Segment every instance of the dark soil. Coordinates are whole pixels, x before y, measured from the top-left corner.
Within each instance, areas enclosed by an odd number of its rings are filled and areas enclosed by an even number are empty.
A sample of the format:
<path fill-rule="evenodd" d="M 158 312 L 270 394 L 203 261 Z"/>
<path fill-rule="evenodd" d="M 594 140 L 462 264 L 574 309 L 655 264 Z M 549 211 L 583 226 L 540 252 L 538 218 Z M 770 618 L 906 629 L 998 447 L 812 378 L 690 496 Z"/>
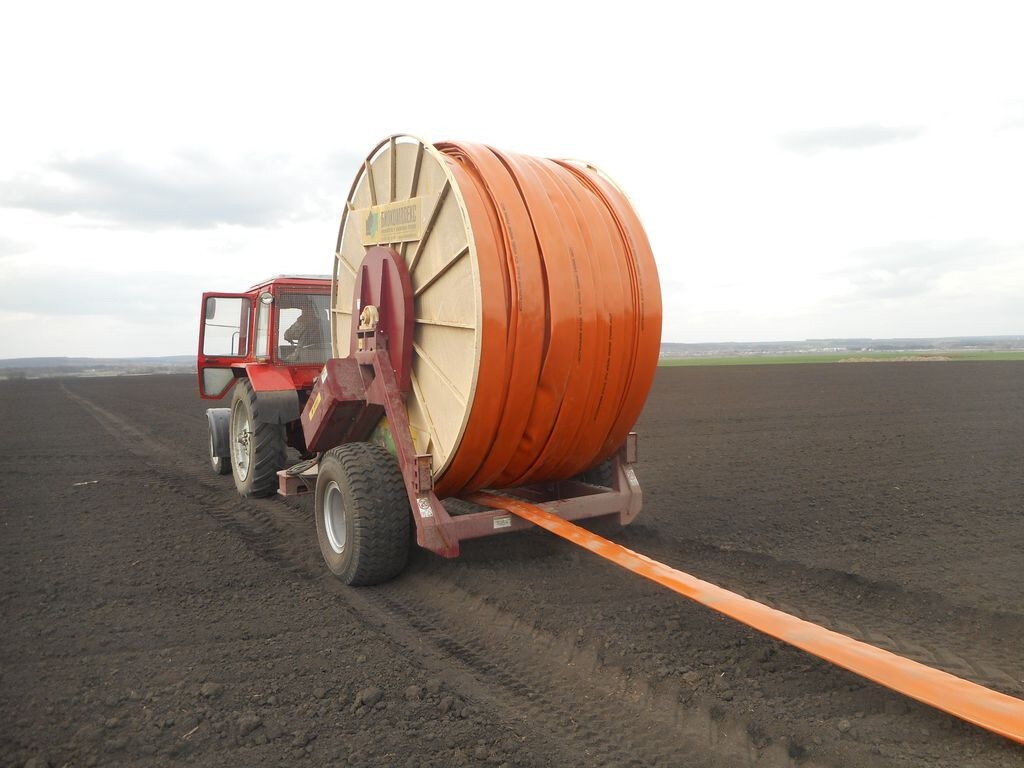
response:
<path fill-rule="evenodd" d="M 538 531 L 468 543 L 456 562 L 419 552 L 402 578 L 381 587 L 349 590 L 330 577 L 319 556 L 310 500 L 239 500 L 230 481 L 206 469 L 205 421 L 191 375 L 0 382 L 0 415 L 8 436 L 0 452 L 0 605 L 5 624 L 0 645 L 0 765 L 10 765 L 427 765 L 943 765 L 1016 766 L 1024 762 L 1022 748 L 777 643 Z M 1024 688 L 1024 362 L 662 368 L 638 428 L 645 507 L 635 524 L 613 535 L 626 545 L 716 583 L 1021 698 Z"/>

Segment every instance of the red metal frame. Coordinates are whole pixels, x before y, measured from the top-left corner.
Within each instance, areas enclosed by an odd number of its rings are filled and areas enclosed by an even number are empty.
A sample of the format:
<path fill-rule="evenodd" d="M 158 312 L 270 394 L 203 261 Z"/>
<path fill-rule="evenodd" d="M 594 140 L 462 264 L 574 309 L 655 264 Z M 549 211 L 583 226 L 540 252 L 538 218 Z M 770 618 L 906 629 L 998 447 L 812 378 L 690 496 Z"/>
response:
<path fill-rule="evenodd" d="M 416 454 L 405 405 L 411 365 L 412 337 L 412 292 L 404 260 L 391 248 L 371 247 L 358 274 L 353 304 L 353 335 L 350 356 L 330 360 L 317 378 L 300 418 L 307 449 L 320 453 L 343 443 L 367 440 L 382 415 L 387 417 L 397 459 L 404 480 L 420 546 L 446 557 L 458 556 L 459 541 L 529 528 L 532 524 L 499 508 L 462 515 L 450 515 L 433 490 L 432 456 Z M 613 458 L 613 487 L 609 489 L 573 480 L 557 481 L 516 488 L 505 492 L 531 502 L 567 520 L 617 515 L 623 524 L 631 522 L 641 508 L 642 496 L 632 465 L 636 458 L 636 436 L 633 432 Z M 288 495 L 310 490 L 316 478 L 315 466 L 297 475 L 279 472 L 281 494 Z M 379 310 L 379 320 L 374 327 L 357 327 L 361 310 L 371 304 Z M 487 506 L 486 496 L 470 496 L 468 500 Z"/>
<path fill-rule="evenodd" d="M 412 340 L 414 323 L 413 304 L 413 292 L 410 276 L 404 260 L 393 249 L 376 246 L 368 249 L 358 271 L 354 288 L 355 306 L 354 320 L 351 331 L 350 355 L 359 350 L 359 337 L 361 333 L 358 320 L 361 309 L 369 304 L 377 307 L 380 314 L 374 330 L 378 335 L 388 340 L 389 359 L 396 376 L 399 389 L 406 393 L 411 385 Z"/>

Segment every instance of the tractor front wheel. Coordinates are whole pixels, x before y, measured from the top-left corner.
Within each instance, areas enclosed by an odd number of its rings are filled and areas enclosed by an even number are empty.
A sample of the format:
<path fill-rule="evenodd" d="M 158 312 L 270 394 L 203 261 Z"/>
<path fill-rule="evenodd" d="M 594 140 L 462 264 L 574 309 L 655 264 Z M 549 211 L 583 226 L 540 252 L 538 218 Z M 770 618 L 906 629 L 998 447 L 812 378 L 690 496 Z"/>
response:
<path fill-rule="evenodd" d="M 230 455 L 232 473 L 238 493 L 244 497 L 258 497 L 267 496 L 275 492 L 278 486 L 277 471 L 287 466 L 287 448 L 284 425 L 261 422 L 256 397 L 249 380 L 241 379 L 235 385 L 231 408 L 230 431 Z"/>
<path fill-rule="evenodd" d="M 378 584 L 397 576 L 405 566 L 409 553 L 411 515 L 404 482 L 395 458 L 382 446 L 370 443 L 349 443 L 328 451 L 319 462 L 314 506 L 319 544 L 328 569 L 347 585 L 358 586 Z"/>
<path fill-rule="evenodd" d="M 231 472 L 231 465 L 230 460 L 220 457 L 215 454 L 215 444 L 213 431 L 213 427 L 211 424 L 208 429 L 209 435 L 209 455 L 211 468 L 216 475 L 225 475 Z"/>

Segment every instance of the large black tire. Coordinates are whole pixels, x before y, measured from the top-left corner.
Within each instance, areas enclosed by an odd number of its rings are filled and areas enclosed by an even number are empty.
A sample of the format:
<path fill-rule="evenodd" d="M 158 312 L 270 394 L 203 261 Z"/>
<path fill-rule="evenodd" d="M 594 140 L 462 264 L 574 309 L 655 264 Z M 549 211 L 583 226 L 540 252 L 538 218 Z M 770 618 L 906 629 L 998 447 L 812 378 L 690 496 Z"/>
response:
<path fill-rule="evenodd" d="M 384 447 L 370 443 L 349 443 L 328 451 L 320 461 L 316 487 L 314 511 L 320 548 L 329 570 L 347 585 L 358 586 L 378 584 L 396 577 L 404 568 L 409 555 L 411 514 L 403 479 L 395 458 Z"/>
<path fill-rule="evenodd" d="M 231 454 L 231 468 L 238 493 L 244 497 L 262 497 L 275 493 L 278 487 L 277 472 L 287 466 L 287 448 L 285 430 L 283 425 L 261 421 L 256 396 L 248 380 L 240 379 L 235 385 L 232 401 L 229 435 Z M 248 437 L 241 438 L 244 431 Z"/>

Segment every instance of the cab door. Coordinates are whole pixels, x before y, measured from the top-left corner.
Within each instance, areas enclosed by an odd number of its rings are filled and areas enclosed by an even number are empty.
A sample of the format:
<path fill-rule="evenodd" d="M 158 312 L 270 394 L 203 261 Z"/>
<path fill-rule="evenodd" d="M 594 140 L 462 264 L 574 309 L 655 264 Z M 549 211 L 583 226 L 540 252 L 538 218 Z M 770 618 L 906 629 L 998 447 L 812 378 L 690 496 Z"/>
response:
<path fill-rule="evenodd" d="M 253 298 L 251 294 L 231 293 L 204 293 L 202 300 L 197 369 L 198 373 L 200 396 L 205 399 L 219 399 L 226 393 L 234 381 L 233 368 L 251 358 L 251 350 L 253 311 Z"/>

